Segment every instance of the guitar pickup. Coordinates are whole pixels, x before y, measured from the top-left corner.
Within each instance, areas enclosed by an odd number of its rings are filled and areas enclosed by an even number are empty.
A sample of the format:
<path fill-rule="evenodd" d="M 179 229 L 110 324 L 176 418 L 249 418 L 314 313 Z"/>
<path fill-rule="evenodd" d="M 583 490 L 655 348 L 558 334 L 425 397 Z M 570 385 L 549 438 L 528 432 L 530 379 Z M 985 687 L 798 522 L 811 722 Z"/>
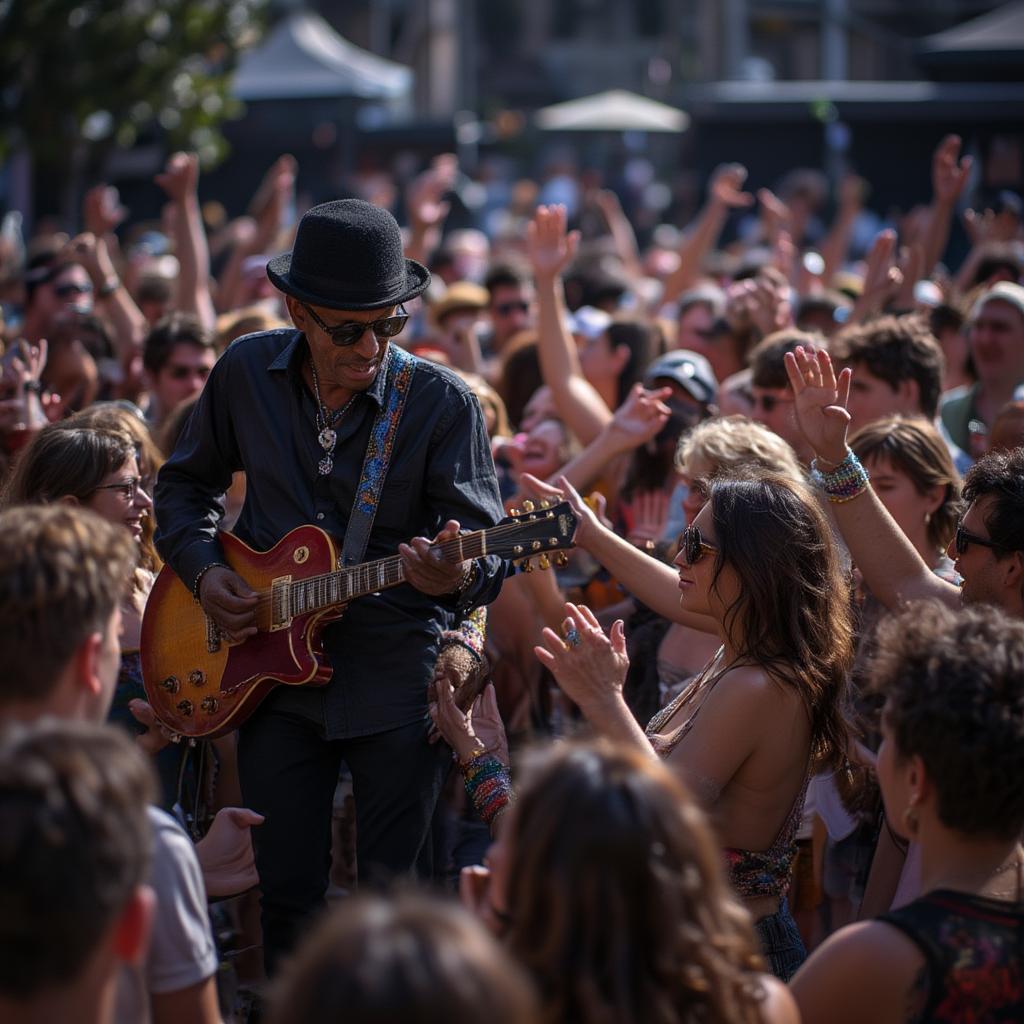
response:
<path fill-rule="evenodd" d="M 272 632 L 287 628 L 291 625 L 293 617 L 291 605 L 291 591 L 292 575 L 274 578 L 271 584 L 271 609 L 269 630 Z"/>

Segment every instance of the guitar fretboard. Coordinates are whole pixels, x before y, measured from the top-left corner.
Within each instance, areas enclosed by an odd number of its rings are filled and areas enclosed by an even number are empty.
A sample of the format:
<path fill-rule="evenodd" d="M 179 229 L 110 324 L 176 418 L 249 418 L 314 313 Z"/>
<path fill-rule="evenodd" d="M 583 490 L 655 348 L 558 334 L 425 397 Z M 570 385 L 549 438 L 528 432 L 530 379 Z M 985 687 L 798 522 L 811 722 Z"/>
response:
<path fill-rule="evenodd" d="M 279 610 L 288 618 L 348 603 L 353 599 L 396 586 L 405 580 L 403 561 L 398 555 L 370 562 L 301 580 L 293 580 L 288 588 L 286 598 L 282 595 L 287 607 Z M 444 558 L 454 561 L 479 558 L 486 553 L 486 531 L 477 531 L 434 546 L 431 550 L 440 552 Z"/>

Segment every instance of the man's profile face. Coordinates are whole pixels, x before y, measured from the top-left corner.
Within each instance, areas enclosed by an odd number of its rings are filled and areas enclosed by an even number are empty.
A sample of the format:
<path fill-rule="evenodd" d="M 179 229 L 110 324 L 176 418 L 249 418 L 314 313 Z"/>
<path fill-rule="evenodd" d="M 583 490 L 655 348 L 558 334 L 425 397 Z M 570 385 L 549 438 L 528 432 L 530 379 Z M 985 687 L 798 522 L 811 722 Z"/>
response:
<path fill-rule="evenodd" d="M 986 546 L 969 542 L 963 554 L 957 554 L 954 539 L 947 548 L 947 556 L 954 560 L 955 569 L 963 579 L 961 599 L 964 604 L 985 603 L 1001 605 L 1003 598 L 1002 588 L 998 583 L 999 574 L 997 553 Z M 962 530 L 979 537 L 989 539 L 989 533 L 985 519 L 994 497 L 985 495 L 971 503 L 961 521 Z"/>

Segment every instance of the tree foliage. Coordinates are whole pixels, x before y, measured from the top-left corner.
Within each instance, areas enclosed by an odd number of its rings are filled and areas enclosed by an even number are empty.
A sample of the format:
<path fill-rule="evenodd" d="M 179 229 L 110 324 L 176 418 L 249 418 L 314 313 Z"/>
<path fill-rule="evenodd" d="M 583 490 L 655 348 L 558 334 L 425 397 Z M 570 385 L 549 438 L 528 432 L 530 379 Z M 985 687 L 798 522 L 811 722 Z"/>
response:
<path fill-rule="evenodd" d="M 217 161 L 226 150 L 219 123 L 239 113 L 239 105 L 229 94 L 230 77 L 240 50 L 259 39 L 268 0 L 0 0 L 0 130 L 0 159 L 19 148 L 27 149 L 37 167 L 63 176 L 98 160 L 114 146 L 130 147 L 142 133 L 157 126 L 170 147 L 196 149 L 206 164 Z"/>

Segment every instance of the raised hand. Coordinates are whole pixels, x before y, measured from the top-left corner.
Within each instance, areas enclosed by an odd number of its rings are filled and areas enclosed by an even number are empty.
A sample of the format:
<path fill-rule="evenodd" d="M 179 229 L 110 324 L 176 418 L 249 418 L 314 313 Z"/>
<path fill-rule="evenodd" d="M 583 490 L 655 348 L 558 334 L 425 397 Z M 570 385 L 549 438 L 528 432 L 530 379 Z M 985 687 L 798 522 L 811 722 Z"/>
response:
<path fill-rule="evenodd" d="M 662 490 L 638 492 L 628 506 L 632 514 L 632 525 L 628 537 L 631 543 L 657 541 L 663 536 L 668 518 L 669 506 L 669 496 Z"/>
<path fill-rule="evenodd" d="M 709 187 L 709 195 L 713 201 L 729 209 L 749 208 L 755 201 L 755 196 L 741 190 L 747 177 L 747 169 L 739 163 L 727 163 L 716 168 L 711 177 Z"/>
<path fill-rule="evenodd" d="M 620 697 L 629 666 L 622 620 L 617 620 L 607 635 L 589 607 L 565 603 L 566 620 L 563 624 L 563 638 L 549 628 L 542 630 L 543 643 L 534 648 L 535 655 L 551 672 L 561 689 L 586 715 L 589 709 Z"/>
<path fill-rule="evenodd" d="M 155 176 L 154 180 L 164 191 L 173 202 L 182 203 L 190 196 L 196 193 L 199 174 L 199 161 L 198 154 L 179 151 L 171 155 L 163 172 Z"/>
<path fill-rule="evenodd" d="M 527 228 L 527 254 L 536 279 L 550 279 L 561 275 L 575 257 L 580 237 L 578 231 L 567 232 L 567 211 L 564 205 L 538 206 L 533 217 Z"/>
<path fill-rule="evenodd" d="M 779 232 L 783 230 L 790 231 L 792 215 L 788 205 L 777 196 L 769 188 L 763 188 L 757 191 L 757 199 L 761 207 L 761 215 L 769 242 L 773 243 Z"/>
<path fill-rule="evenodd" d="M 519 488 L 523 495 L 537 499 L 552 499 L 556 501 L 567 500 L 577 519 L 577 526 L 574 538 L 575 546 L 586 549 L 590 539 L 605 528 L 602 523 L 597 512 L 580 495 L 564 476 L 559 477 L 557 486 L 546 483 L 528 473 L 522 473 L 519 479 Z"/>
<path fill-rule="evenodd" d="M 847 450 L 846 438 L 850 417 L 847 408 L 852 372 L 850 368 L 843 369 L 837 380 L 829 354 L 823 350 L 811 352 L 800 346 L 794 352 L 785 354 L 786 371 L 795 396 L 794 408 L 797 421 L 805 438 L 818 457 L 825 462 L 837 465 L 845 458 Z"/>
<path fill-rule="evenodd" d="M 953 133 L 943 138 L 933 155 L 932 166 L 932 183 L 935 202 L 951 207 L 957 203 L 967 182 L 973 162 L 971 157 L 967 156 L 960 158 L 961 138 Z"/>
<path fill-rule="evenodd" d="M 899 290 L 903 282 L 903 272 L 893 263 L 896 250 L 896 233 L 889 228 L 878 233 L 868 254 L 862 291 L 855 307 L 854 319 L 859 320 L 866 316 L 883 310 L 890 300 Z"/>
<path fill-rule="evenodd" d="M 99 185 L 87 191 L 83 203 L 83 219 L 86 230 L 97 236 L 101 236 L 114 232 L 129 212 L 120 202 L 118 189 L 107 185 Z"/>
<path fill-rule="evenodd" d="M 454 187 L 458 171 L 458 160 L 453 154 L 441 154 L 432 161 L 432 166 L 416 177 L 408 187 L 406 194 L 406 204 L 410 223 L 422 229 L 438 226 L 443 222 L 449 211 L 449 204 L 442 199 Z"/>
<path fill-rule="evenodd" d="M 639 447 L 655 437 L 669 419 L 671 411 L 664 401 L 673 393 L 670 387 L 647 390 L 638 382 L 632 388 L 626 399 L 617 409 L 607 428 L 609 439 L 614 442 L 617 449 L 625 451 Z"/>
<path fill-rule="evenodd" d="M 837 205 L 844 210 L 859 210 L 863 205 L 869 186 L 866 180 L 853 173 L 847 173 L 842 177 L 837 190 Z"/>

